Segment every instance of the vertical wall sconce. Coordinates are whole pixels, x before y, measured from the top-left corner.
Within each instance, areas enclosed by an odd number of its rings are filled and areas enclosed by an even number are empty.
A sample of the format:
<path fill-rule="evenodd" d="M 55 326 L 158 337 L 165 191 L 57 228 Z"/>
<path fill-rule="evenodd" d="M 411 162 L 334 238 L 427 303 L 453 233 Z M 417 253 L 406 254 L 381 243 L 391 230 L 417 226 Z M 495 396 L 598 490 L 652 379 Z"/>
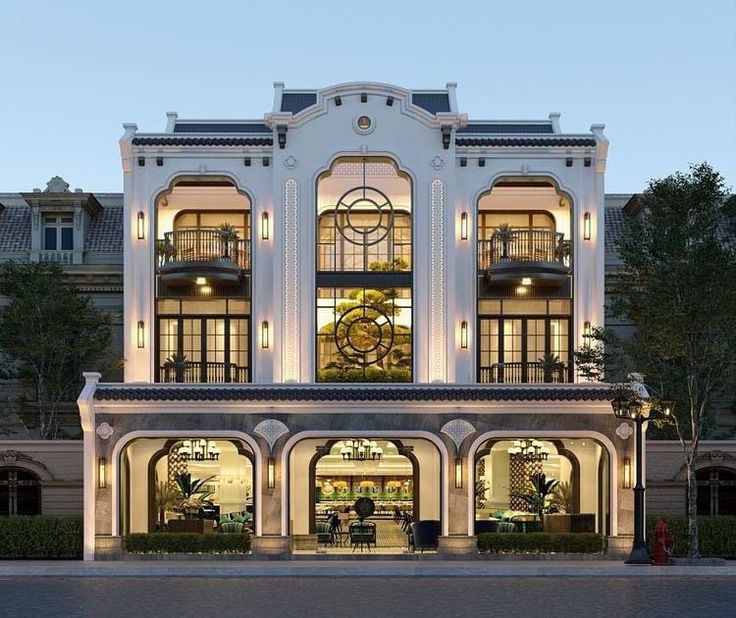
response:
<path fill-rule="evenodd" d="M 460 344 L 462 349 L 468 349 L 468 322 L 464 320 L 461 322 L 460 337 Z"/>
<path fill-rule="evenodd" d="M 139 211 L 137 215 L 137 238 L 142 241 L 145 237 L 145 216 L 143 212 Z"/>
<path fill-rule="evenodd" d="M 463 473 L 462 458 L 458 456 L 455 460 L 455 488 L 461 489 L 463 485 Z"/>
<path fill-rule="evenodd" d="M 267 488 L 271 489 L 275 488 L 275 459 L 269 456 L 267 466 Z"/>
<path fill-rule="evenodd" d="M 137 347 L 140 349 L 145 347 L 145 326 L 143 321 L 138 321 L 137 326 Z"/>
<path fill-rule="evenodd" d="M 585 339 L 587 344 L 591 338 L 592 336 L 592 329 L 590 321 L 585 321 L 584 323 L 583 334 L 583 339 Z"/>
<path fill-rule="evenodd" d="M 629 457 L 625 457 L 623 461 L 623 488 L 627 489 L 631 489 L 631 460 Z"/>
<path fill-rule="evenodd" d="M 583 222 L 583 239 L 587 241 L 591 240 L 591 216 L 590 212 L 585 212 Z"/>
<path fill-rule="evenodd" d="M 268 212 L 263 212 L 261 218 L 261 236 L 262 240 L 268 240 L 270 235 L 270 231 L 269 214 Z"/>
<path fill-rule="evenodd" d="M 269 321 L 262 321 L 261 328 L 261 348 L 265 349 L 269 348 L 270 343 L 269 330 Z"/>
<path fill-rule="evenodd" d="M 99 457 L 98 462 L 98 486 L 101 490 L 107 487 L 106 471 L 106 466 L 107 462 L 105 457 Z"/>
<path fill-rule="evenodd" d="M 461 212 L 460 228 L 460 232 L 461 240 L 468 240 L 468 212 Z"/>

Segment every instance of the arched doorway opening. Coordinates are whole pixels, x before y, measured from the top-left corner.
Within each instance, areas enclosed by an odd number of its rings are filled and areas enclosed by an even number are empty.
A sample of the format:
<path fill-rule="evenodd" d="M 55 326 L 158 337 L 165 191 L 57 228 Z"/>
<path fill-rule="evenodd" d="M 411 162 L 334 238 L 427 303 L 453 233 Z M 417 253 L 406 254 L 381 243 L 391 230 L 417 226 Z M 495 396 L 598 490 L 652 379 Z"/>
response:
<path fill-rule="evenodd" d="M 420 521 L 436 521 L 439 530 L 442 510 L 441 486 L 442 468 L 440 452 L 436 446 L 426 439 L 366 436 L 305 439 L 296 443 L 289 454 L 289 531 L 294 538 L 317 534 L 318 540 L 325 523 L 339 521 L 339 531 L 328 544 L 319 546 L 329 551 L 351 551 L 349 526 L 360 519 L 355 507 L 358 500 L 370 500 L 374 510 L 368 519 L 376 530 L 375 550 L 388 553 L 399 553 L 407 548 L 410 523 Z"/>
<path fill-rule="evenodd" d="M 590 438 L 540 438 L 524 437 L 509 437 L 489 439 L 476 451 L 474 496 L 475 532 L 509 531 L 586 532 L 610 533 L 610 464 L 608 452 L 597 440 Z M 544 474 L 547 481 L 557 481 L 550 494 L 542 496 L 535 490 L 533 476 L 539 473 Z"/>
<path fill-rule="evenodd" d="M 133 532 L 153 532 L 157 530 L 204 532 L 213 530 L 224 515 L 243 524 L 243 528 L 253 533 L 256 511 L 254 472 L 254 455 L 250 447 L 241 440 L 228 438 L 193 437 L 161 438 L 137 438 L 124 447 L 120 457 L 121 519 L 123 534 Z M 199 481 L 201 486 L 189 496 L 186 486 L 196 486 Z"/>
<path fill-rule="evenodd" d="M 27 469 L 15 467 L 0 468 L 0 516 L 31 515 L 40 515 L 42 511 L 41 484 L 38 475 Z"/>

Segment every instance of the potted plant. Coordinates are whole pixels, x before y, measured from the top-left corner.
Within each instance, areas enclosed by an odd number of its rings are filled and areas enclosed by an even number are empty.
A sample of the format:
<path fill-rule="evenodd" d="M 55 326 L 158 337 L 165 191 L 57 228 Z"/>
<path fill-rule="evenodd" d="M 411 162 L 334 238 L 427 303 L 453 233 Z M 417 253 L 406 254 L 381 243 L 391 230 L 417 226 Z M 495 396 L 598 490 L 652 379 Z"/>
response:
<path fill-rule="evenodd" d="M 205 479 L 192 479 L 191 474 L 187 472 L 181 474 L 176 477 L 176 486 L 179 496 L 179 509 L 184 515 L 186 519 L 193 519 L 203 506 L 213 506 L 212 502 L 209 498 L 213 495 L 213 491 L 205 489 L 205 485 L 215 478 L 213 475 Z"/>
<path fill-rule="evenodd" d="M 543 382 L 548 383 L 555 381 L 555 377 L 559 381 L 559 375 L 564 365 L 557 354 L 551 353 L 546 353 L 537 360 L 541 363 L 543 374 Z"/>
<path fill-rule="evenodd" d="M 180 505 L 180 495 L 177 487 L 169 482 L 163 481 L 159 481 L 155 490 L 155 502 L 157 511 L 159 515 L 159 529 L 164 530 L 166 524 L 165 515 L 166 511 L 173 511 Z"/>
<path fill-rule="evenodd" d="M 162 265 L 166 263 L 176 255 L 176 249 L 168 237 L 164 239 L 156 241 L 155 248 L 156 254 L 159 259 L 159 265 Z"/>
<path fill-rule="evenodd" d="M 228 258 L 230 246 L 238 237 L 238 233 L 235 227 L 231 224 L 223 222 L 219 226 L 218 233 L 223 246 L 222 258 Z"/>
<path fill-rule="evenodd" d="M 561 482 L 553 488 L 549 501 L 548 511 L 543 518 L 543 527 L 546 532 L 557 533 L 566 533 L 571 531 L 571 520 L 574 509 L 574 502 L 572 486 L 571 482 Z"/>
<path fill-rule="evenodd" d="M 174 371 L 174 381 L 178 383 L 180 382 L 184 382 L 185 371 L 186 367 L 186 355 L 179 353 L 174 353 L 164 361 L 164 368 L 168 376 L 169 372 Z"/>
<path fill-rule="evenodd" d="M 509 259 L 508 250 L 509 244 L 515 240 L 516 236 L 514 231 L 508 223 L 501 223 L 493 233 L 492 239 L 501 242 L 502 248 L 502 252 L 501 259 L 505 260 Z"/>
<path fill-rule="evenodd" d="M 543 523 L 543 515 L 548 508 L 547 503 L 547 499 L 559 482 L 553 479 L 548 479 L 545 474 L 541 472 L 533 473 L 529 478 L 530 484 L 526 491 L 522 492 L 514 492 L 511 495 L 520 499 L 526 503 L 530 511 L 536 514 L 541 526 Z"/>
<path fill-rule="evenodd" d="M 571 254 L 572 249 L 572 245 L 571 241 L 566 239 L 560 238 L 556 251 L 556 257 L 558 261 L 568 265 Z"/>

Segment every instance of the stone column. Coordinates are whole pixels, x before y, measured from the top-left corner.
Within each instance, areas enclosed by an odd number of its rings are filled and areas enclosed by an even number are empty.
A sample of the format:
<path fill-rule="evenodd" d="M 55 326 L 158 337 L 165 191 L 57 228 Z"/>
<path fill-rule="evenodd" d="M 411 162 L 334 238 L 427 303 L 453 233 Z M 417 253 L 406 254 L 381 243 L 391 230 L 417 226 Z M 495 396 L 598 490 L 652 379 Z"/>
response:
<path fill-rule="evenodd" d="M 285 507 L 282 500 L 282 493 L 286 479 L 286 472 L 283 468 L 281 459 L 283 451 L 283 444 L 270 449 L 266 446 L 261 448 L 261 459 L 262 463 L 260 473 L 261 500 L 259 505 L 261 525 L 252 541 L 252 553 L 259 558 L 283 559 L 288 557 L 291 551 L 291 537 L 283 530 L 282 521 L 282 512 Z"/>

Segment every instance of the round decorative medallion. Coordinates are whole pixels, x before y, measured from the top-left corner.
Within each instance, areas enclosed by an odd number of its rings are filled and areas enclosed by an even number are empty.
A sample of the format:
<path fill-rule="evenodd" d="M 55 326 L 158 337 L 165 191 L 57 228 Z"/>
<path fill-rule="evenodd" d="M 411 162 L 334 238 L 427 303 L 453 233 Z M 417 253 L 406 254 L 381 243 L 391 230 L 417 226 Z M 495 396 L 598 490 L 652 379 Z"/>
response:
<path fill-rule="evenodd" d="M 365 305 L 360 305 L 344 312 L 339 318 L 336 324 L 334 337 L 337 348 L 343 356 L 351 359 L 360 365 L 365 366 L 375 363 L 385 357 L 391 350 L 394 339 L 394 329 L 389 316 L 378 309 Z"/>
<path fill-rule="evenodd" d="M 357 133 L 364 134 L 368 134 L 372 132 L 375 128 L 375 124 L 372 118 L 365 114 L 361 114 L 353 119 L 353 125 L 354 129 Z"/>
<path fill-rule="evenodd" d="M 375 511 L 375 505 L 374 501 L 370 498 L 366 497 L 361 497 L 356 500 L 353 507 L 354 511 L 361 521 L 373 515 Z"/>
<path fill-rule="evenodd" d="M 378 189 L 366 186 L 359 186 L 346 191 L 339 199 L 335 207 L 336 225 L 339 232 L 351 244 L 367 246 L 374 245 L 384 240 L 391 230 L 393 225 L 393 206 L 388 196 Z"/>

